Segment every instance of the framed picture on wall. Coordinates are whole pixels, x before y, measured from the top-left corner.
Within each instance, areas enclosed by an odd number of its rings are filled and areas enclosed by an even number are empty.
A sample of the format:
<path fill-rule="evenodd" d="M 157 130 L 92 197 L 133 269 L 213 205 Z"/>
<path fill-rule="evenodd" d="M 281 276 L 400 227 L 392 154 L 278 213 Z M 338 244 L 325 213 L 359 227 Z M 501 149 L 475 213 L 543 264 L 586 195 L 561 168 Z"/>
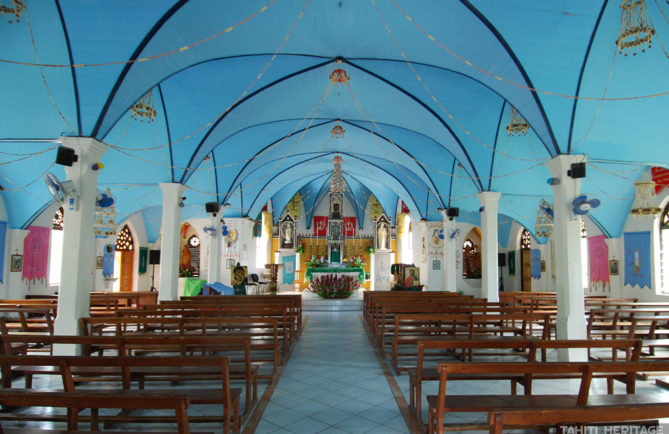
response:
<path fill-rule="evenodd" d="M 234 259 L 226 259 L 226 269 L 230 269 L 235 266 Z"/>
<path fill-rule="evenodd" d="M 545 260 L 541 260 L 540 265 L 541 272 L 546 272 L 546 262 Z"/>
<path fill-rule="evenodd" d="M 433 260 L 432 267 L 433 270 L 440 270 L 440 260 Z"/>
<path fill-rule="evenodd" d="M 614 259 L 615 260 L 609 260 L 609 274 L 611 275 L 615 275 L 615 276 L 619 275 L 619 261 Z"/>
<path fill-rule="evenodd" d="M 97 256 L 96 259 L 96 269 L 103 269 L 103 256 Z"/>
<path fill-rule="evenodd" d="M 23 263 L 23 255 L 16 254 L 11 256 L 11 272 L 20 272 L 22 271 Z"/>

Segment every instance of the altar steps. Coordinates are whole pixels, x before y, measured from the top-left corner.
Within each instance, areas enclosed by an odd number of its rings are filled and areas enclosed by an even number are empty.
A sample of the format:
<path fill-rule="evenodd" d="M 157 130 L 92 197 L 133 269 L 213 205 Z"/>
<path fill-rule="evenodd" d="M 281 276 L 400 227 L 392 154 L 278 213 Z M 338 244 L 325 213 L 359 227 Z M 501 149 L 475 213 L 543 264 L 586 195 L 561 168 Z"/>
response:
<path fill-rule="evenodd" d="M 351 297 L 344 299 L 325 299 L 315 294 L 305 290 L 301 292 L 302 296 L 302 311 L 362 311 L 362 294 L 363 290 L 358 289 Z"/>

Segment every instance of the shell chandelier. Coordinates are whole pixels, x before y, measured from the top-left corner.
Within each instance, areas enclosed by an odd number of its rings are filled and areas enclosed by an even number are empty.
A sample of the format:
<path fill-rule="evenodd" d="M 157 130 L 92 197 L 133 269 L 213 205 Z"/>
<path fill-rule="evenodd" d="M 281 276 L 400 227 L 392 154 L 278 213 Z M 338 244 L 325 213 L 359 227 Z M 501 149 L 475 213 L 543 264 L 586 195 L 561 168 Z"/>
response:
<path fill-rule="evenodd" d="M 657 201 L 655 191 L 656 183 L 650 179 L 646 171 L 642 175 L 640 180 L 635 182 L 635 195 L 633 205 L 630 213 L 635 216 L 652 216 L 659 215 L 662 210 L 656 206 Z"/>
<path fill-rule="evenodd" d="M 0 5 L 0 13 L 8 15 L 9 22 L 12 23 L 14 18 L 18 22 L 20 21 L 20 17 L 23 11 L 26 7 L 22 0 L 11 0 L 11 6 Z"/>
<path fill-rule="evenodd" d="M 331 136 L 334 138 L 343 138 L 345 134 L 345 130 L 342 126 L 338 125 L 335 125 L 331 130 Z"/>
<path fill-rule="evenodd" d="M 343 84 L 347 84 L 349 80 L 349 77 L 347 73 L 344 69 L 338 68 L 331 73 L 329 77 L 332 83 Z"/>
<path fill-rule="evenodd" d="M 148 122 L 152 122 L 156 118 L 157 113 L 154 107 L 152 95 L 152 90 L 150 90 L 131 107 L 131 114 L 132 118 L 141 122 L 145 120 Z"/>
<path fill-rule="evenodd" d="M 529 129 L 529 125 L 527 122 L 519 113 L 514 107 L 511 107 L 510 118 L 509 124 L 506 128 L 507 132 L 509 136 L 522 135 L 526 135 Z"/>
<path fill-rule="evenodd" d="M 330 181 L 330 192 L 343 193 L 346 189 L 346 185 L 343 177 L 341 165 L 344 160 L 339 156 L 335 156 L 333 160 L 333 164 L 334 166 L 331 180 Z"/>
<path fill-rule="evenodd" d="M 541 199 L 538 206 L 536 219 L 535 230 L 536 237 L 549 238 L 552 236 L 553 228 L 553 212 L 552 207 L 545 199 Z"/>
<path fill-rule="evenodd" d="M 645 0 L 623 0 L 621 5 L 622 13 L 620 32 L 618 39 L 615 42 L 619 49 L 621 54 L 627 56 L 630 52 L 634 57 L 640 48 L 642 53 L 651 48 L 653 35 L 656 33 L 650 22 L 647 9 L 646 10 Z"/>

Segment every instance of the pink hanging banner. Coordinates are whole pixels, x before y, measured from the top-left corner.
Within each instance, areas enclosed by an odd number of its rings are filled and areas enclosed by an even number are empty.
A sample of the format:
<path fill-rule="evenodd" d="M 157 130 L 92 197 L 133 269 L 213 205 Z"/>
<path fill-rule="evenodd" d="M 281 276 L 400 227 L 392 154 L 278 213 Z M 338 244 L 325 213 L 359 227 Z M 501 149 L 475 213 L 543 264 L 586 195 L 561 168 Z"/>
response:
<path fill-rule="evenodd" d="M 29 232 L 24 241 L 24 256 L 23 273 L 22 278 L 30 283 L 34 283 L 35 281 L 47 278 L 47 271 L 49 251 L 50 228 L 30 226 Z"/>
<path fill-rule="evenodd" d="M 590 285 L 592 289 L 603 289 L 601 290 L 610 289 L 609 282 L 608 257 L 608 247 L 606 243 L 606 237 L 603 235 L 588 238 L 588 245 L 590 272 Z"/>

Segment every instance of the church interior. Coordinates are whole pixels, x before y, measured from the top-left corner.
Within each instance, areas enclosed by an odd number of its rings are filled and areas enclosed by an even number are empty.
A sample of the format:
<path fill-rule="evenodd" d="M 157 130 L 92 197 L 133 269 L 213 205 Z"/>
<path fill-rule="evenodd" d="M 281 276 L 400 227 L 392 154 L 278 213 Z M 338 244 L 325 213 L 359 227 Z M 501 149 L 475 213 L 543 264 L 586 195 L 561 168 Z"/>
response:
<path fill-rule="evenodd" d="M 669 416 L 669 123 L 659 115 L 669 113 L 669 0 L 506 0 L 355 0 L 161 0 L 0 0 L 0 73 L 7 85 L 0 97 L 0 244 L 1 432 L 125 431 L 283 433 L 413 433 L 478 430 L 500 433 L 505 430 L 583 426 L 648 427 Z"/>

